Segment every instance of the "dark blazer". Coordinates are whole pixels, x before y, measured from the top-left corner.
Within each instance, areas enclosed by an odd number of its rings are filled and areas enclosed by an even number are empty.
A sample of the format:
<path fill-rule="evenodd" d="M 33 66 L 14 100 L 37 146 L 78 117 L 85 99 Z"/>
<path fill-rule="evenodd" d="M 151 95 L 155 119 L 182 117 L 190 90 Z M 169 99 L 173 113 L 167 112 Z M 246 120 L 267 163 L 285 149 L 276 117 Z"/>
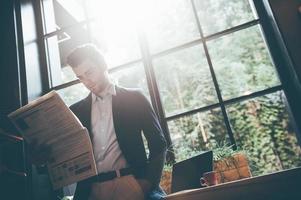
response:
<path fill-rule="evenodd" d="M 121 150 L 125 158 L 133 170 L 136 178 L 144 178 L 150 181 L 153 185 L 153 190 L 157 189 L 160 179 L 165 159 L 166 145 L 166 141 L 156 115 L 148 101 L 142 93 L 137 90 L 121 88 L 121 87 L 116 86 L 116 95 L 112 97 L 112 103 L 113 121 L 117 139 Z M 91 138 L 91 107 L 92 97 L 90 92 L 88 97 L 72 105 L 70 108 L 88 130 Z M 84 200 L 88 199 L 92 182 L 91 179 L 87 179 L 78 183 L 74 198 L 76 200 Z M 142 130 L 147 141 L 150 154 L 149 153 L 149 158 L 147 158 L 141 133 Z"/>

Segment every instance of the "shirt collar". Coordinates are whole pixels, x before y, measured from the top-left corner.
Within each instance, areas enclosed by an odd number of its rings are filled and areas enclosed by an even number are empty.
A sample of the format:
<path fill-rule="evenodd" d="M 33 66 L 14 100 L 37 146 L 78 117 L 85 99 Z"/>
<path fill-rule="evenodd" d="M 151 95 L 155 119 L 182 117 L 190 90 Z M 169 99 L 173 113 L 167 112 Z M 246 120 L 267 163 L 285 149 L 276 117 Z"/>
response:
<path fill-rule="evenodd" d="M 103 99 L 104 98 L 107 96 L 113 96 L 113 95 L 115 96 L 116 95 L 116 91 L 115 84 L 111 83 L 109 83 L 105 89 L 98 95 L 94 95 L 96 94 L 92 93 L 92 100 L 93 102 L 97 100 L 97 98 Z"/>

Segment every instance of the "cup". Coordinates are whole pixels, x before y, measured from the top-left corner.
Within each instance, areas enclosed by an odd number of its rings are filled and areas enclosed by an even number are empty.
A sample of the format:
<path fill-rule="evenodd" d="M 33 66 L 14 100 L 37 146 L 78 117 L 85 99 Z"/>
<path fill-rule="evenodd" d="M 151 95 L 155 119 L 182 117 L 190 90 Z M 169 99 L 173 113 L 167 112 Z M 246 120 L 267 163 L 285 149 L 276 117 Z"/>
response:
<path fill-rule="evenodd" d="M 206 172 L 202 175 L 204 176 L 200 178 L 200 182 L 202 186 L 209 186 L 216 185 L 218 184 L 217 173 L 216 171 L 209 171 L 211 172 Z"/>

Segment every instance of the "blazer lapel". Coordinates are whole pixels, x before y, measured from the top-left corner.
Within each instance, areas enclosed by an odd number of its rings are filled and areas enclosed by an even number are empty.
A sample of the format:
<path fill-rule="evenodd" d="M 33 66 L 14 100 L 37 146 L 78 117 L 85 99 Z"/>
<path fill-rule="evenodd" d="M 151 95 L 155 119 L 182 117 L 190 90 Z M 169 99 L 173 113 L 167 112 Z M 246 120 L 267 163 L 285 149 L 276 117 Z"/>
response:
<path fill-rule="evenodd" d="M 119 117 L 120 119 L 119 99 L 119 87 L 117 86 L 115 86 L 116 91 L 116 95 L 113 95 L 112 98 L 112 106 L 113 120 L 115 131 L 118 138 L 120 125 L 120 121 Z"/>
<path fill-rule="evenodd" d="M 81 120 L 83 124 L 83 126 L 87 128 L 89 132 L 90 137 L 92 136 L 91 129 L 92 131 L 91 124 L 91 109 L 92 97 L 92 93 L 90 93 L 84 100 L 83 102 L 81 115 Z"/>
<path fill-rule="evenodd" d="M 117 86 L 115 86 L 116 91 L 116 95 L 114 96 L 113 94 L 112 99 L 112 106 L 113 120 L 116 137 L 120 147 L 122 151 L 123 149 L 123 141 L 124 141 L 122 137 L 124 136 L 123 133 L 126 130 L 123 130 L 123 125 L 122 127 L 123 121 L 122 108 L 119 106 L 122 105 L 122 93 L 121 88 L 120 88 Z"/>

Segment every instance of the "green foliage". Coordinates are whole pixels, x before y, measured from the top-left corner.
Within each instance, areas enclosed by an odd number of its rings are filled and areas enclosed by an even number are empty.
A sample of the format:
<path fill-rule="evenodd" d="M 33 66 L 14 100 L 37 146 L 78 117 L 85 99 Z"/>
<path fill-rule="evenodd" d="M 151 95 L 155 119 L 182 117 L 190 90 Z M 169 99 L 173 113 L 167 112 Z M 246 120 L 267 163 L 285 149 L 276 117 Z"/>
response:
<path fill-rule="evenodd" d="M 172 172 L 172 169 L 173 165 L 171 164 L 165 164 L 163 168 L 163 172 L 164 171 Z"/>
<path fill-rule="evenodd" d="M 235 145 L 224 144 L 223 145 L 219 145 L 213 148 L 213 160 L 215 161 L 222 160 L 222 159 L 230 157 L 239 152 L 241 152 L 241 150 L 234 150 L 233 147 Z"/>
<path fill-rule="evenodd" d="M 255 175 L 268 173 L 294 167 L 301 165 L 301 158 L 300 160 L 301 152 L 296 137 L 292 130 L 289 120 L 288 113 L 286 110 L 285 103 L 281 91 L 276 93 L 250 100 L 246 102 L 235 104 L 229 108 L 229 115 L 238 146 L 247 150 L 248 152 L 253 174 Z"/>
<path fill-rule="evenodd" d="M 195 155 L 203 151 L 212 149 L 212 147 L 220 143 L 220 141 L 225 141 L 229 142 L 226 132 L 226 130 L 223 119 L 220 109 L 214 109 L 207 112 L 202 113 L 198 113 L 194 115 L 188 116 L 174 120 L 169 122 L 169 126 L 170 132 L 173 137 L 173 149 L 176 156 L 176 160 L 179 161 L 186 159 Z"/>

